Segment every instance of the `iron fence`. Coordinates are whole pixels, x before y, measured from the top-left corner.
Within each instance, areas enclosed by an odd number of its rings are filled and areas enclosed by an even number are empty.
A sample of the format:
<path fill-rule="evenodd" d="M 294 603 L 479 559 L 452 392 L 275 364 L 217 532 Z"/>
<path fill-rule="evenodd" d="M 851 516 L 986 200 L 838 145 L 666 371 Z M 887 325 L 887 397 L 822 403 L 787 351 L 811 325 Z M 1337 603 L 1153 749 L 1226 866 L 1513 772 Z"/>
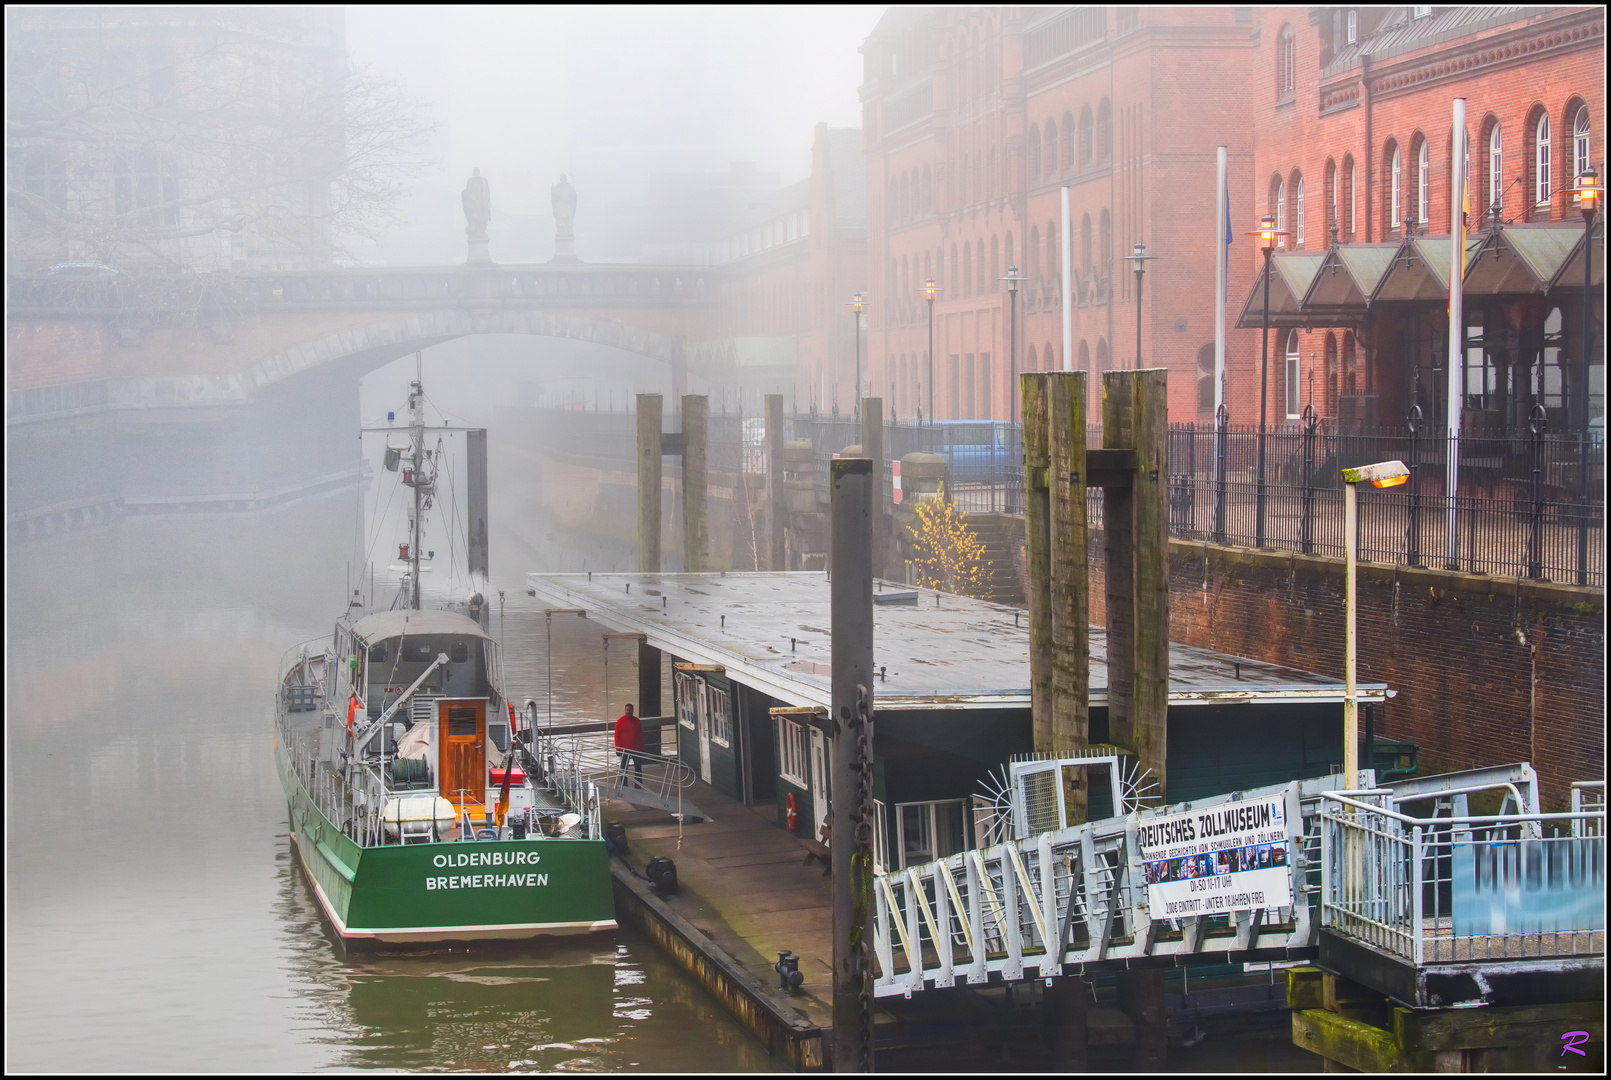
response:
<path fill-rule="evenodd" d="M 1172 536 L 1303 554 L 1344 557 L 1342 468 L 1398 459 L 1412 468 L 1409 483 L 1386 491 L 1362 486 L 1359 492 L 1358 553 L 1362 561 L 1412 567 L 1424 566 L 1604 588 L 1605 580 L 1605 445 L 1595 437 L 1536 430 L 1502 436 L 1468 436 L 1455 441 L 1408 426 L 1394 430 L 1340 430 L 1311 416 L 1260 435 L 1254 427 L 1177 424 L 1169 428 L 1169 522 Z M 893 492 L 890 464 L 915 451 L 940 455 L 948 462 L 947 493 L 964 512 L 1024 512 L 1021 429 L 1005 421 L 951 421 L 925 424 L 885 422 L 885 498 Z M 545 434 L 568 451 L 628 463 L 635 454 L 635 426 L 630 414 L 543 410 Z M 765 472 L 764 418 L 719 412 L 710 417 L 709 467 L 716 472 Z M 799 414 L 785 419 L 785 439 L 811 442 L 813 482 L 820 502 L 828 502 L 829 461 L 862 439 L 861 423 L 855 417 Z M 1451 452 L 1458 457 L 1458 495 L 1450 500 L 1446 483 Z M 1102 495 L 1090 493 L 1090 523 L 1101 527 Z M 1101 428 L 1087 430 L 1087 447 L 1102 447 Z"/>

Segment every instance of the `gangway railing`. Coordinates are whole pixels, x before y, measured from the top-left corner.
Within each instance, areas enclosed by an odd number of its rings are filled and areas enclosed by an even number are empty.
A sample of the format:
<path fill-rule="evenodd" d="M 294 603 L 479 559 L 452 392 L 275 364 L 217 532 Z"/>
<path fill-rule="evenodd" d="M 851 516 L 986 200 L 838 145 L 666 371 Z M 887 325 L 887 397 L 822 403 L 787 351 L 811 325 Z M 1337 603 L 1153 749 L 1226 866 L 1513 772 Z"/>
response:
<path fill-rule="evenodd" d="M 1312 955 L 1316 926 L 1312 911 L 1319 881 L 1321 792 L 1340 784 L 1340 776 L 1327 776 L 1214 797 L 1029 835 L 1016 828 L 1013 839 L 876 876 L 874 906 L 875 997 L 906 996 L 930 988 L 1059 975 L 1070 970 L 1098 970 L 1142 963 L 1175 963 L 1190 955 L 1236 963 Z M 1282 806 L 1286 842 L 1280 843 L 1290 902 L 1269 907 L 1243 906 L 1221 913 L 1174 916 L 1151 909 L 1158 863 L 1144 858 L 1143 829 L 1183 814 L 1207 815 L 1248 803 Z"/>
<path fill-rule="evenodd" d="M 1602 784 L 1574 786 L 1574 809 L 1567 813 L 1516 812 L 1485 815 L 1412 816 L 1396 809 L 1392 789 L 1323 793 L 1321 923 L 1328 931 L 1420 969 L 1437 964 L 1532 961 L 1538 963 L 1605 958 L 1605 815 Z"/>

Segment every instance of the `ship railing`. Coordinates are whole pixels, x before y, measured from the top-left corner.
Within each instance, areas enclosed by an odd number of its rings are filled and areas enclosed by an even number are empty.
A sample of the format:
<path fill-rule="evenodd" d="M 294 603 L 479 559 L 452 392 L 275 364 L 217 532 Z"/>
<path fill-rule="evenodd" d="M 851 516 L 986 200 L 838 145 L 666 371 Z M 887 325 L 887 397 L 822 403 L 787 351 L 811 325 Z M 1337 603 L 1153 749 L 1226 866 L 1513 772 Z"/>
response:
<path fill-rule="evenodd" d="M 680 790 L 689 787 L 697 777 L 692 768 L 677 757 L 642 751 L 626 751 L 615 748 L 610 733 L 569 733 L 547 736 L 538 730 L 536 737 L 538 759 L 571 790 L 584 780 L 600 785 L 619 786 L 634 784 L 665 799 L 675 799 Z"/>
<path fill-rule="evenodd" d="M 1575 809 L 1571 812 L 1417 817 L 1396 810 L 1390 792 L 1326 792 L 1323 797 L 1321 924 L 1329 931 L 1419 967 L 1447 963 L 1541 961 L 1557 962 L 1605 957 L 1605 809 Z"/>

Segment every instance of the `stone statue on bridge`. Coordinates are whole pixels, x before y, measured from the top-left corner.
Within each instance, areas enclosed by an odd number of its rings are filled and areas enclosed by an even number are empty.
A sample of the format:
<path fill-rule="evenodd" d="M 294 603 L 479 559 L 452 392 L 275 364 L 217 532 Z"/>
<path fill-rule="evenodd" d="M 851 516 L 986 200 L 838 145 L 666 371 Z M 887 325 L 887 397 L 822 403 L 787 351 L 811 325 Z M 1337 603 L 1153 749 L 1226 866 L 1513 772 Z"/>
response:
<path fill-rule="evenodd" d="M 487 228 L 491 215 L 489 183 L 476 167 L 460 197 L 467 221 L 466 233 L 469 240 L 469 250 L 468 263 L 490 263 Z"/>
<path fill-rule="evenodd" d="M 573 226 L 576 207 L 576 191 L 563 173 L 559 182 L 551 187 L 552 208 L 556 224 L 555 253 L 550 262 L 557 263 L 572 263 L 579 262 L 574 249 L 574 231 Z"/>

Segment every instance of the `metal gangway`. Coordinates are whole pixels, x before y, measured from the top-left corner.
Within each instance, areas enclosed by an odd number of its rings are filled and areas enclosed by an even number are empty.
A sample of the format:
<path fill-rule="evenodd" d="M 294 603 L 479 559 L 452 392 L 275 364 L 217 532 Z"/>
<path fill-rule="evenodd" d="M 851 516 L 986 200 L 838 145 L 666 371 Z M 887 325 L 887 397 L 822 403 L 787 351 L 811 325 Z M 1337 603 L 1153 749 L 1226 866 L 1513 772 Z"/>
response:
<path fill-rule="evenodd" d="M 696 777 L 690 766 L 675 757 L 639 751 L 620 751 L 614 747 L 607 725 L 576 725 L 594 730 L 547 731 L 539 727 L 532 730 L 532 745 L 543 776 L 549 787 L 592 822 L 590 835 L 599 835 L 598 804 L 602 798 L 615 799 L 643 807 L 662 810 L 686 821 L 707 818 L 705 813 L 682 795 Z"/>
<path fill-rule="evenodd" d="M 1120 784 L 1116 757 L 1088 755 L 1013 762 L 998 842 L 916 866 L 875 870 L 873 930 L 876 997 L 906 996 L 930 989 L 1102 972 L 1130 966 L 1315 960 L 1323 921 L 1346 933 L 1335 904 L 1321 905 L 1322 896 L 1368 897 L 1382 862 L 1336 863 L 1326 838 L 1337 829 L 1341 775 L 1330 775 L 1160 807 L 1141 806 Z M 1262 892 L 1221 913 L 1176 915 L 1153 910 L 1150 898 L 1159 872 L 1142 844 L 1185 815 L 1221 821 L 1252 805 L 1281 809 L 1288 902 L 1256 907 Z M 1537 778 L 1524 764 L 1407 780 L 1377 788 L 1372 770 L 1360 771 L 1358 789 L 1386 808 L 1432 804 L 1432 812 L 1464 817 L 1467 796 L 1478 791 L 1506 791 L 1502 826 L 1515 832 L 1535 823 L 1572 820 L 1579 836 L 1598 838 L 1599 896 L 1603 906 L 1604 825 L 1603 784 L 1598 789 L 1600 808 L 1569 815 L 1539 815 Z M 1108 764 L 1117 816 L 1077 825 L 1066 824 L 1063 769 L 1093 774 L 1093 766 Z M 1576 947 L 1603 966 L 1604 932 L 1578 939 Z M 1586 786 L 1580 801 L 1590 802 L 1596 790 Z M 1381 832 L 1380 820 L 1363 827 Z"/>

